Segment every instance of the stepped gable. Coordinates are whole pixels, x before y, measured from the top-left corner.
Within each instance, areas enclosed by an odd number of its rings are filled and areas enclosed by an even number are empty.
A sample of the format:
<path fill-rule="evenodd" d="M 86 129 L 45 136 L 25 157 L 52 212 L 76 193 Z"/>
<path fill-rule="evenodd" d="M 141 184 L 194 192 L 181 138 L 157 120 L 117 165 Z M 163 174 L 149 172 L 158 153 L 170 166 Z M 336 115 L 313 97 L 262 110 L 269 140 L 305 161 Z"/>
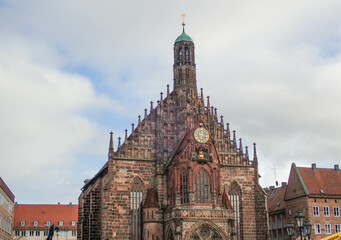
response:
<path fill-rule="evenodd" d="M 136 129 L 133 123 L 131 133 L 128 137 L 127 129 L 124 142 L 121 146 L 119 142 L 118 148 L 114 155 L 114 159 L 126 158 L 154 160 L 163 158 L 163 164 L 173 157 L 178 148 L 183 142 L 184 137 L 187 132 L 195 126 L 195 117 L 198 110 L 195 106 L 182 107 L 178 105 L 176 100 L 177 94 L 174 90 L 164 99 L 161 97 L 156 107 L 153 107 L 153 102 L 151 102 L 150 111 L 147 115 L 147 109 L 145 109 L 145 115 L 143 119 L 139 116 Z M 203 107 L 203 121 L 209 132 L 222 164 L 227 165 L 231 164 L 236 165 L 249 165 L 253 163 L 249 159 L 247 145 L 244 152 L 242 145 L 241 138 L 237 147 L 236 132 L 230 133 L 229 122 L 225 127 L 222 115 L 219 122 L 217 115 L 217 109 L 210 105 L 208 96 L 206 106 L 204 105 L 202 89 L 201 90 L 201 97 L 198 97 L 196 101 L 201 103 Z"/>

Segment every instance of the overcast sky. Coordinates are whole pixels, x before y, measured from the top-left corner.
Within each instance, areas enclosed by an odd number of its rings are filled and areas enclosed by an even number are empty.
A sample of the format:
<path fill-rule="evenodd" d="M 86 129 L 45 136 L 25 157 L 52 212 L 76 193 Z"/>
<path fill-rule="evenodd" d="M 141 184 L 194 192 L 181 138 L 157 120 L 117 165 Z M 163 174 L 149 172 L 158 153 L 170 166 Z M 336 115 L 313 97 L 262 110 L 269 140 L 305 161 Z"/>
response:
<path fill-rule="evenodd" d="M 143 114 L 150 101 L 158 101 L 161 91 L 165 92 L 167 84 L 172 84 L 173 43 L 182 30 L 180 13 L 186 13 L 186 32 L 195 42 L 198 88 L 204 87 L 204 96 L 211 96 L 211 105 L 218 107 L 218 112 L 243 141 L 243 146 L 256 142 L 261 176 L 260 183 L 264 187 L 288 180 L 291 162 L 295 162 L 299 166 L 309 166 L 313 162 L 319 167 L 329 168 L 341 163 L 341 2 L 337 0 L 235 1 L 226 0 L 216 1 L 193 0 L 189 1 L 137 1 L 75 1 L 20 1 L 0 0 L 0 175 L 11 189 L 19 203 L 76 203 L 85 179 L 93 177 L 107 160 L 109 132 L 114 131 L 116 139 L 124 134 L 124 129 L 131 129 L 131 123 L 137 123 L 137 116 Z"/>

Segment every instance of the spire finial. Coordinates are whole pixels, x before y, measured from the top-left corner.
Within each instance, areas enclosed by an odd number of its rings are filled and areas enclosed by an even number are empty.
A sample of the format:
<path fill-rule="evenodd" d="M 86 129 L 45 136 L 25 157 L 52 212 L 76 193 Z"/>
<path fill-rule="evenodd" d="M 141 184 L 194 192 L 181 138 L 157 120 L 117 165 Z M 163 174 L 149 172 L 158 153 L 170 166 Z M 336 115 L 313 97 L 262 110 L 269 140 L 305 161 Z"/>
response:
<path fill-rule="evenodd" d="M 183 31 L 184 33 L 185 21 L 186 14 L 185 13 L 181 14 L 181 15 L 183 19 L 182 25 L 183 27 Z"/>

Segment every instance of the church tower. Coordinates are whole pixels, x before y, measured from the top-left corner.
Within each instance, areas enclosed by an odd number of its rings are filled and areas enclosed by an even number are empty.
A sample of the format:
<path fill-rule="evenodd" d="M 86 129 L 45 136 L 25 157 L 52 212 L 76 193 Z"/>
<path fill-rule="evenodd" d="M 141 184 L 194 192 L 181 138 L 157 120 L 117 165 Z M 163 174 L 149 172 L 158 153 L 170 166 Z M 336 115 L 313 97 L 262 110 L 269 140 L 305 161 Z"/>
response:
<path fill-rule="evenodd" d="M 183 29 L 182 34 L 175 40 L 174 47 L 174 54 L 173 77 L 173 88 L 177 95 L 177 101 L 180 106 L 185 107 L 189 105 L 194 106 L 197 95 L 196 70 L 194 44 L 193 40 L 185 32 L 185 22 L 182 23 Z"/>

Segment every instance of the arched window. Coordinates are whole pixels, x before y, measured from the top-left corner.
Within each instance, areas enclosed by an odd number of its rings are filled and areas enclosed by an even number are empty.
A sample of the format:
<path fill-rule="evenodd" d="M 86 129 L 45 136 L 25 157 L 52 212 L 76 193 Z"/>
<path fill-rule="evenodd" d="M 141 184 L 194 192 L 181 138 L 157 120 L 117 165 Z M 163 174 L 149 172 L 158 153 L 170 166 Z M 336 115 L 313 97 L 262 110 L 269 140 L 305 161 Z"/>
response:
<path fill-rule="evenodd" d="M 232 183 L 231 184 L 228 193 L 228 197 L 234 210 L 235 220 L 235 229 L 237 238 L 235 239 L 239 240 L 241 238 L 240 233 L 241 232 L 240 225 L 240 213 L 241 208 L 240 204 L 241 198 L 241 190 L 238 184 L 239 183 L 234 182 Z"/>
<path fill-rule="evenodd" d="M 187 44 L 185 46 L 185 61 L 186 63 L 189 62 L 190 58 L 189 48 Z"/>
<path fill-rule="evenodd" d="M 142 222 L 141 224 L 142 211 L 141 206 L 142 208 L 142 192 L 143 186 L 141 180 L 137 178 L 136 177 L 133 181 L 131 188 L 130 195 L 130 199 L 131 219 L 131 239 L 134 240 L 140 240 L 141 238 L 141 229 Z"/>
<path fill-rule="evenodd" d="M 184 204 L 189 203 L 188 188 L 187 189 L 188 183 L 188 173 L 185 168 L 183 168 L 180 173 L 180 188 L 181 204 Z"/>
<path fill-rule="evenodd" d="M 210 179 L 208 173 L 202 168 L 201 168 L 196 175 L 194 181 L 195 194 L 194 195 L 194 201 L 197 203 L 211 203 L 212 199 L 211 194 L 211 188 Z"/>
<path fill-rule="evenodd" d="M 183 50 L 181 46 L 178 51 L 178 53 L 179 65 L 182 65 L 183 59 Z"/>

